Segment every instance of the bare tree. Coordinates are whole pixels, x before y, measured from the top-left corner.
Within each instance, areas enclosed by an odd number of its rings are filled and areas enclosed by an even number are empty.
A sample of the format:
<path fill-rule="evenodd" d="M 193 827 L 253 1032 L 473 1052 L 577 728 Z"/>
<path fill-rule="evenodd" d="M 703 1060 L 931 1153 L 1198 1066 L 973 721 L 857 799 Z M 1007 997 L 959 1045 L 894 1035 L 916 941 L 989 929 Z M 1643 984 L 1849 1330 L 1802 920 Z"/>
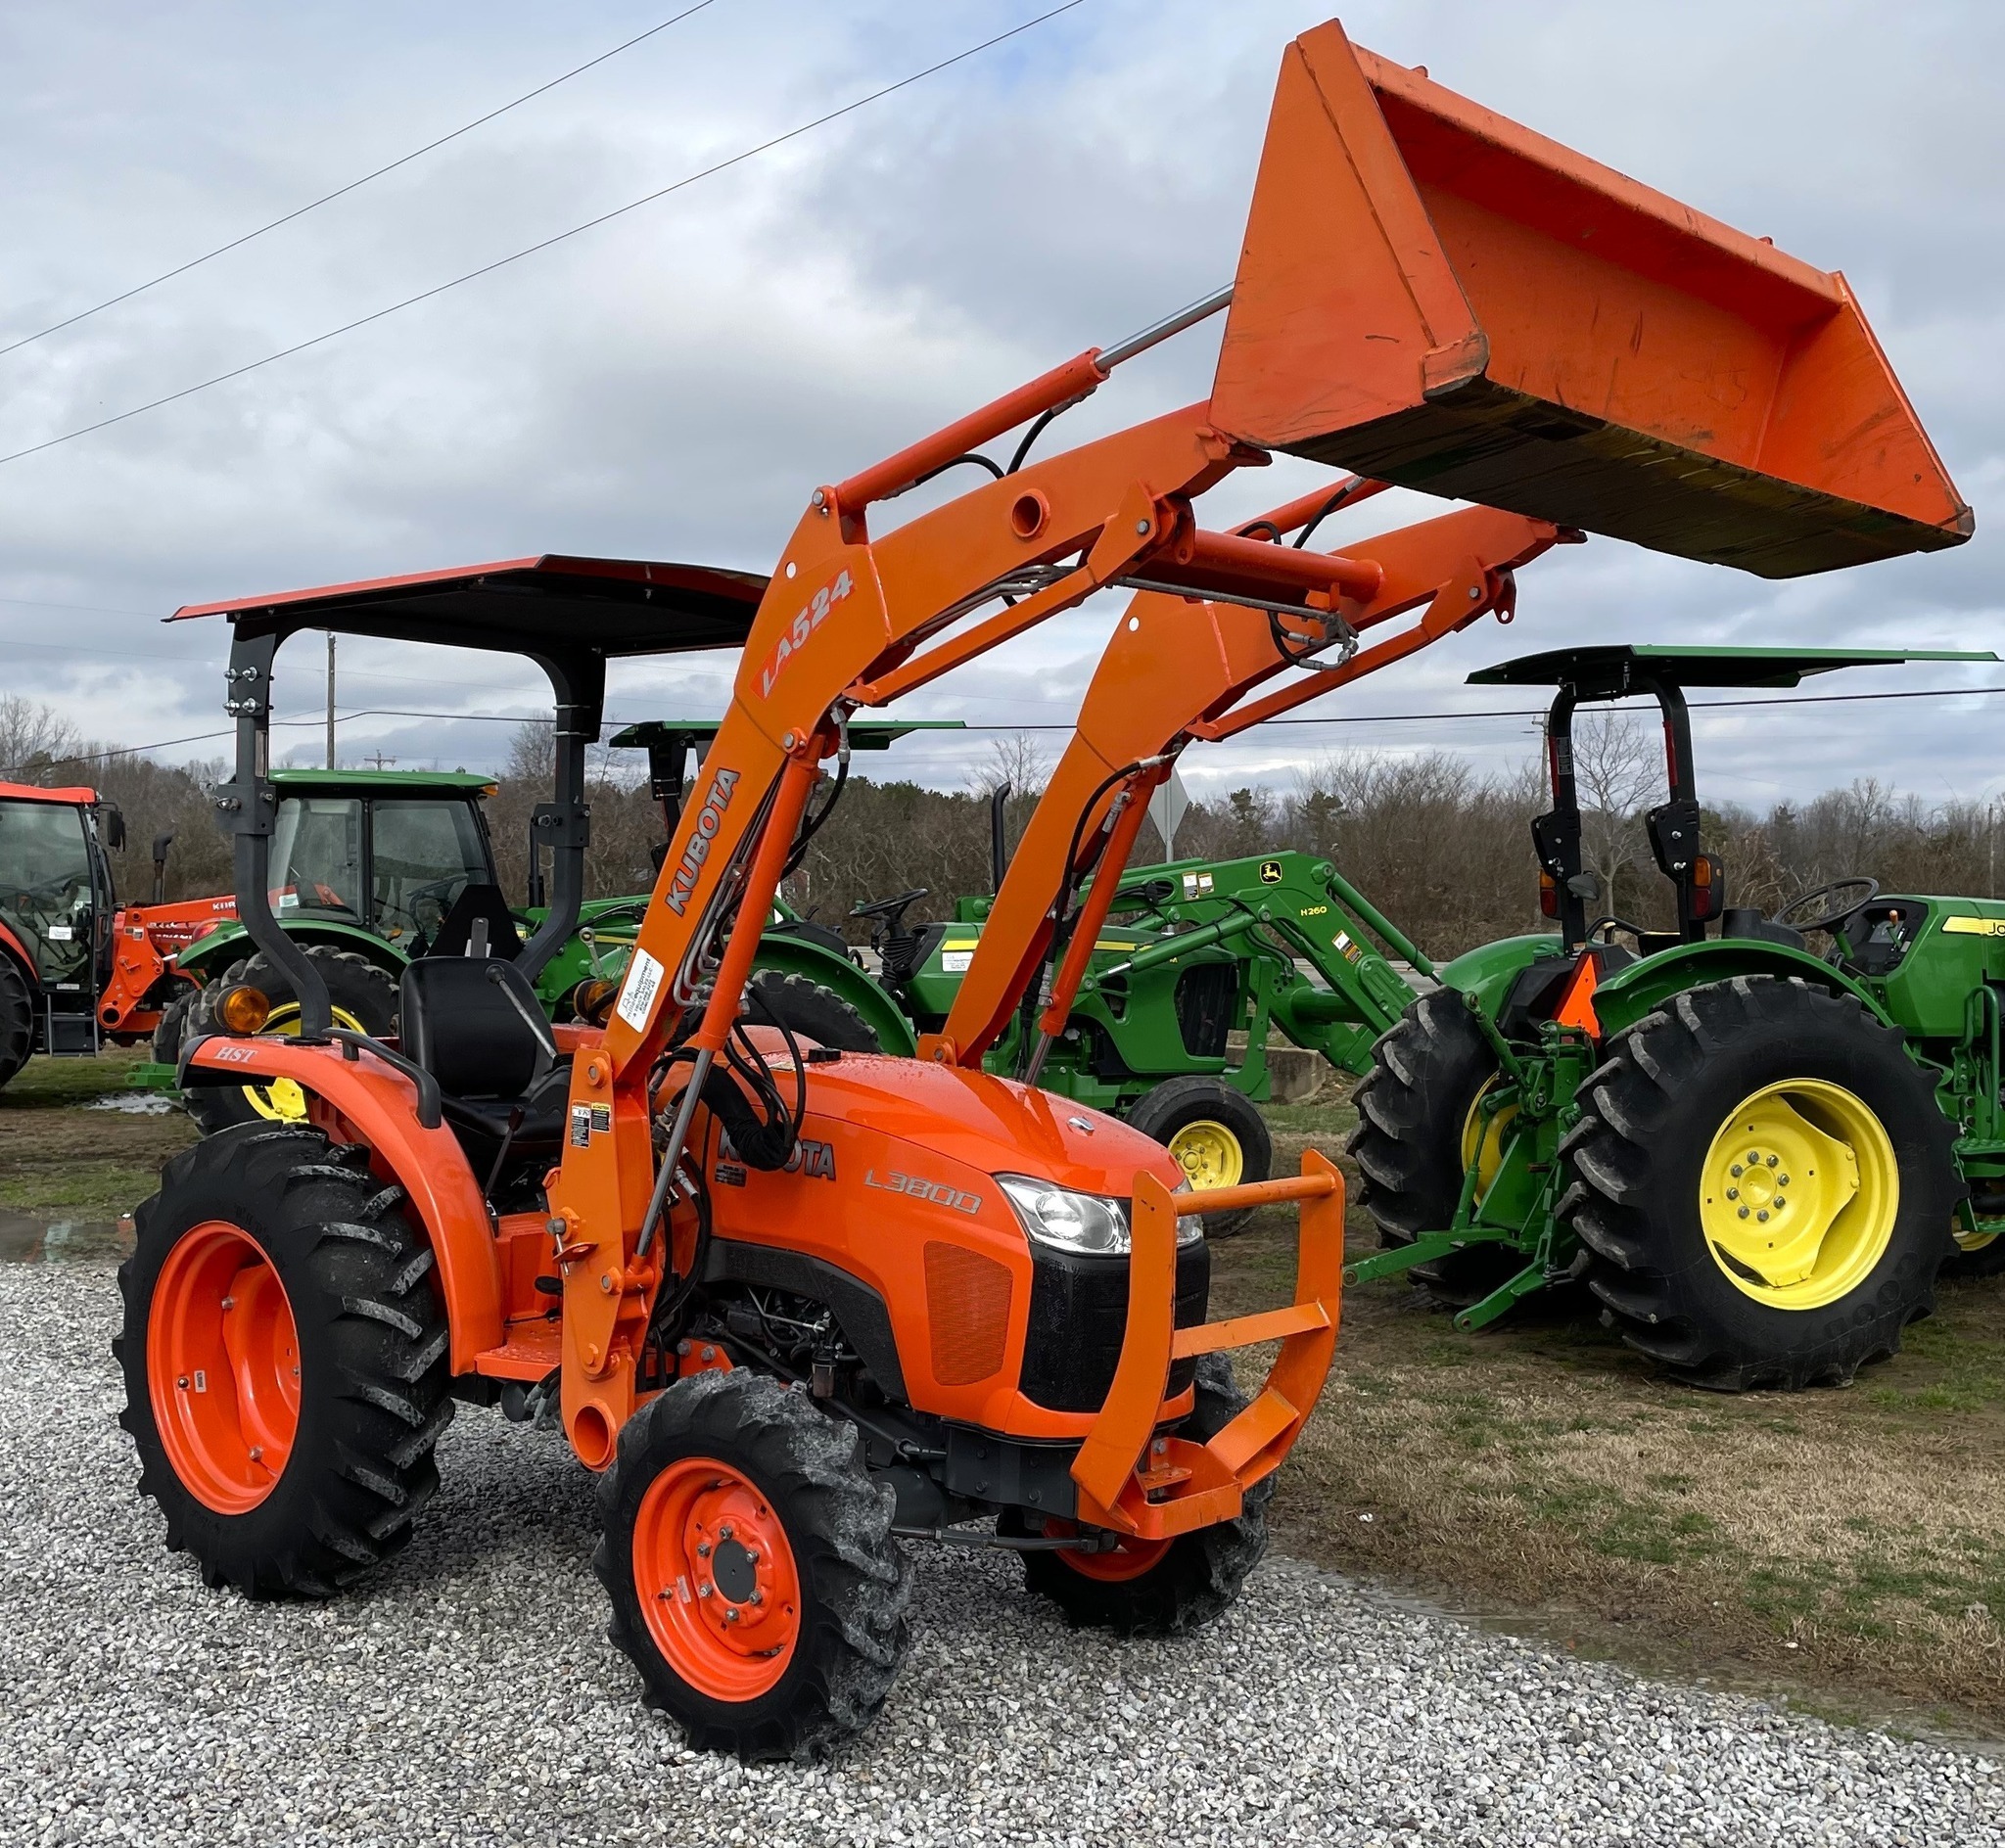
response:
<path fill-rule="evenodd" d="M 1000 785 L 1008 784 L 1014 797 L 1034 798 L 1042 793 L 1049 780 L 1052 763 L 1041 745 L 1030 733 L 1012 732 L 991 739 L 989 761 L 973 767 L 969 774 L 969 788 L 977 796 L 987 800 Z"/>
<path fill-rule="evenodd" d="M 1619 911 L 1618 886 L 1621 875 L 1636 863 L 1644 847 L 1640 813 L 1659 787 L 1662 761 L 1650 728 L 1633 714 L 1602 709 L 1577 716 L 1572 732 L 1574 773 L 1582 813 L 1582 857 L 1601 882 L 1600 910 Z"/>
<path fill-rule="evenodd" d="M 0 696 L 0 775 L 10 780 L 47 785 L 80 778 L 83 767 L 78 760 L 85 750 L 84 740 L 76 728 L 46 704 L 18 695 Z"/>

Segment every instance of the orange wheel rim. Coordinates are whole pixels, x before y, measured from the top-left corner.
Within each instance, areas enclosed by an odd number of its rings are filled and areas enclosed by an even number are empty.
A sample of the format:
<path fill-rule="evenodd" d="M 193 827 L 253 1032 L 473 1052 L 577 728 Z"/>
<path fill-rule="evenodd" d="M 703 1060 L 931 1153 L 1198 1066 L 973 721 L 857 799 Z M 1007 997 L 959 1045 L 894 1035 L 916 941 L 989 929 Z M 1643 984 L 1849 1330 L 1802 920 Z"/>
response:
<path fill-rule="evenodd" d="M 1059 1555 L 1071 1569 L 1086 1578 L 1104 1583 L 1126 1583 L 1142 1577 L 1159 1563 L 1172 1544 L 1169 1540 L 1149 1541 L 1124 1536 L 1112 1551 L 1086 1551 L 1068 1548 L 1059 1550 Z M 1051 1517 L 1045 1522 L 1045 1537 L 1053 1539 L 1075 1537 L 1079 1531 L 1074 1522 Z"/>
<path fill-rule="evenodd" d="M 641 1502 L 633 1532 L 632 1558 L 636 1595 L 654 1642 L 673 1671 L 695 1690 L 720 1701 L 749 1701 L 776 1686 L 792 1658 L 801 1628 L 799 1576 L 786 1532 L 763 1490 L 729 1466 L 711 1458 L 689 1457 L 673 1462 L 652 1481 Z"/>
<path fill-rule="evenodd" d="M 301 1397 L 299 1341 L 291 1304 L 269 1257 L 252 1235 L 228 1222 L 210 1221 L 188 1229 L 170 1250 L 155 1285 L 149 1317 L 147 1355 L 149 1387 L 156 1427 L 175 1475 L 200 1502 L 221 1514 L 245 1514 L 264 1501 L 282 1475 L 297 1437 Z"/>

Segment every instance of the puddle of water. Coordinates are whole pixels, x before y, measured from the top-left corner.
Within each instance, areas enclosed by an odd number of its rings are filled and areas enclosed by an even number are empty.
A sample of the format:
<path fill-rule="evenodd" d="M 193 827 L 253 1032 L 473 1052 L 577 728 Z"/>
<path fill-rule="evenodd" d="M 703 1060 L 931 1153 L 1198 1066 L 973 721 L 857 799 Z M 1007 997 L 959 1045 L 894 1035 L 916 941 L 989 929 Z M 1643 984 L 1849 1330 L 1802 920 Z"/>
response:
<path fill-rule="evenodd" d="M 172 1114 L 178 1107 L 177 1099 L 170 1094 L 143 1091 L 130 1091 L 107 1094 L 92 1101 L 86 1108 L 143 1116 Z"/>
<path fill-rule="evenodd" d="M 23 1263 L 85 1262 L 121 1258 L 130 1253 L 135 1239 L 130 1217 L 114 1222 L 86 1221 L 43 1221 L 0 1207 L 0 1262 Z"/>

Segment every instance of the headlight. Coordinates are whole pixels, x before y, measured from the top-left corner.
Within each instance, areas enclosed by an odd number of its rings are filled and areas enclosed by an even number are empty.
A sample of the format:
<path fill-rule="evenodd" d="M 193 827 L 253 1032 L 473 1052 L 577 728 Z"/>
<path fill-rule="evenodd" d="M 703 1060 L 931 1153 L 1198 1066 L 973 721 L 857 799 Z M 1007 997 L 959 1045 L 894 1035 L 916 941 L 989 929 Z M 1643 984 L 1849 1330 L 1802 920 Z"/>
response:
<path fill-rule="evenodd" d="M 1128 1200 L 1074 1191 L 1027 1177 L 998 1175 L 999 1181 L 1028 1235 L 1034 1240 L 1066 1251 L 1091 1255 L 1123 1256 L 1131 1251 Z M 1204 1235 L 1201 1219 L 1190 1217 L 1178 1222 L 1177 1244 L 1184 1247 L 1199 1242 Z M 1188 1191 L 1188 1181 L 1175 1191 Z"/>

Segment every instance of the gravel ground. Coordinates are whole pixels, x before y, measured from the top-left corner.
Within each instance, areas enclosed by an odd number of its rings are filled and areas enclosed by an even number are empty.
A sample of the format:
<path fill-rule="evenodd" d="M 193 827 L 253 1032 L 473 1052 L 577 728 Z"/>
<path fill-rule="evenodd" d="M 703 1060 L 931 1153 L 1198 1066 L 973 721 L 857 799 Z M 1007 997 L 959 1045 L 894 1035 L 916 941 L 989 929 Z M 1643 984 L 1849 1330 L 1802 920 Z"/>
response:
<path fill-rule="evenodd" d="M 1192 1640 L 1133 1644 L 1074 1634 L 1021 1593 L 1012 1562 L 925 1552 L 919 1560 L 918 1640 L 882 1722 L 833 1766 L 750 1768 L 687 1753 L 674 1725 L 642 1708 L 629 1665 L 604 1643 L 601 1593 L 589 1575 L 588 1480 L 555 1438 L 464 1410 L 443 1446 L 443 1486 L 407 1551 L 365 1590 L 330 1606 L 257 1606 L 202 1589 L 188 1560 L 164 1553 L 157 1513 L 138 1501 L 108 1351 L 117 1294 L 108 1269 L 0 1265 L 0 1842 L 281 1843 L 896 1843 L 1314 1842 L 2005 1844 L 2005 1776 L 1994 1762 L 1782 1714 L 1754 1701 L 1653 1683 L 1388 1604 L 1282 1561 L 1266 1566 L 1232 1618 Z"/>

